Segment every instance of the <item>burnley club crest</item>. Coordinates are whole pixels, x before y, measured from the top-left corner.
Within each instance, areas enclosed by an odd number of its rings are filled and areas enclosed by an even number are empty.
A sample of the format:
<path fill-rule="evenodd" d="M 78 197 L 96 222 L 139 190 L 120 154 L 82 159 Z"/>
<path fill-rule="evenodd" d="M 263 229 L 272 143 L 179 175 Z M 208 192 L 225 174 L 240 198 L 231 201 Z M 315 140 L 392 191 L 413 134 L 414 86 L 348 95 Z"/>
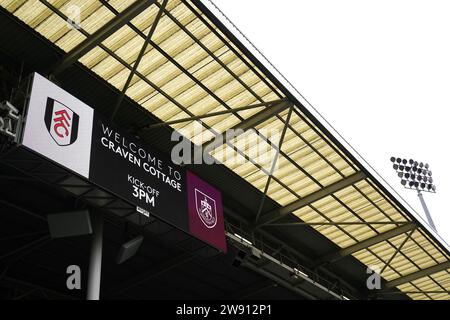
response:
<path fill-rule="evenodd" d="M 196 209 L 199 217 L 203 224 L 208 228 L 214 228 L 217 223 L 217 217 L 216 204 L 215 200 L 206 194 L 196 188 L 195 189 L 195 197 Z"/>

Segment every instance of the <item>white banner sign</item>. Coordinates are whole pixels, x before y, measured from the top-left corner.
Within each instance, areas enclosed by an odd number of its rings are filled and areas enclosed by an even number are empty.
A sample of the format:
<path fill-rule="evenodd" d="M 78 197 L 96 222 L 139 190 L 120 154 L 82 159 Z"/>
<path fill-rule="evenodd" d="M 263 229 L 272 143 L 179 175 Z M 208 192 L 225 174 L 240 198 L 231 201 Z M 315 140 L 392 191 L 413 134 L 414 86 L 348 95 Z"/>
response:
<path fill-rule="evenodd" d="M 31 149 L 81 175 L 88 178 L 89 174 L 92 134 L 93 118 L 94 113 L 93 109 L 40 75 L 35 72 L 26 120 L 23 140 L 22 144 Z"/>

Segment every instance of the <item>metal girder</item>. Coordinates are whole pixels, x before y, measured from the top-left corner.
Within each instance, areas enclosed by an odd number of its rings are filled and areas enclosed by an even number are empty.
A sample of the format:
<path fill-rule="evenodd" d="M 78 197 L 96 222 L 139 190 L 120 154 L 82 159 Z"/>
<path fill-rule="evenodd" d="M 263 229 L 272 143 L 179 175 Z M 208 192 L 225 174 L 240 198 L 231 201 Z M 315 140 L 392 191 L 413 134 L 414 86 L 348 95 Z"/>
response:
<path fill-rule="evenodd" d="M 123 87 L 122 91 L 119 97 L 111 115 L 109 120 L 113 121 L 114 118 L 119 109 L 131 82 L 132 79 L 135 75 L 138 67 L 145 52 L 150 40 L 153 35 L 160 20 L 162 16 L 163 11 L 167 4 L 168 0 L 163 0 L 162 5 L 155 18 L 149 30 L 149 32 L 145 38 L 144 44 L 143 44 L 136 60 Z"/>
<path fill-rule="evenodd" d="M 151 129 L 181 123 L 185 122 L 189 122 L 206 118 L 218 116 L 220 115 L 231 114 L 255 108 L 265 107 L 269 107 L 277 103 L 283 102 L 283 100 L 278 100 L 274 101 L 266 102 L 236 108 L 228 109 L 216 112 L 213 112 L 196 116 L 189 117 L 175 120 L 172 120 L 160 123 L 145 126 L 140 129 Z"/>
<path fill-rule="evenodd" d="M 402 226 L 392 229 L 380 234 L 357 243 L 353 245 L 335 252 L 326 255 L 318 259 L 317 264 L 327 263 L 331 263 L 336 261 L 342 258 L 369 247 L 397 236 L 413 230 L 417 227 L 414 223 L 409 223 Z"/>
<path fill-rule="evenodd" d="M 200 148 L 202 150 L 213 150 L 218 147 L 224 144 L 228 141 L 238 136 L 247 130 L 255 127 L 274 116 L 289 108 L 294 105 L 290 101 L 286 99 L 282 99 L 279 103 L 272 105 L 242 121 L 231 128 L 224 133 L 217 135 L 210 140 L 202 144 Z M 196 163 L 196 159 L 194 159 L 194 163 Z M 196 154 L 202 154 L 201 152 Z"/>
<path fill-rule="evenodd" d="M 444 270 L 450 269 L 450 261 L 446 261 L 446 262 L 441 263 L 418 271 L 402 277 L 389 281 L 385 284 L 385 289 L 390 289 L 415 280 L 425 277 Z"/>
<path fill-rule="evenodd" d="M 88 52 L 122 27 L 153 4 L 157 0 L 138 0 L 121 12 L 114 18 L 103 26 L 69 52 L 52 68 L 51 73 L 53 75 L 57 75 L 74 63 L 82 56 Z"/>
<path fill-rule="evenodd" d="M 257 113 L 246 119 L 241 122 L 233 127 L 231 128 L 236 130 L 238 129 L 247 130 L 255 127 L 267 120 L 275 116 L 294 104 L 285 98 L 278 103 Z"/>
<path fill-rule="evenodd" d="M 400 295 L 409 294 L 425 294 L 423 295 L 430 294 L 450 294 L 450 291 L 395 291 L 391 292 L 381 292 L 380 294 L 384 296 L 385 295 L 397 295 L 402 294 Z"/>
<path fill-rule="evenodd" d="M 285 227 L 308 226 L 344 226 L 363 225 L 367 226 L 376 225 L 398 225 L 409 224 L 409 222 L 386 221 L 386 222 L 382 221 L 382 222 L 375 221 L 375 222 L 366 221 L 352 222 L 341 221 L 339 222 L 297 222 L 275 223 L 271 223 L 267 224 L 268 226 Z"/>
<path fill-rule="evenodd" d="M 288 214 L 312 203 L 345 188 L 358 182 L 366 178 L 366 174 L 360 171 L 351 175 L 317 191 L 296 201 L 285 206 L 270 212 L 262 216 L 259 223 L 255 227 L 260 227 L 271 222 L 275 221 Z"/>
<path fill-rule="evenodd" d="M 20 300 L 40 290 L 37 288 L 32 288 L 32 289 L 25 292 L 24 293 L 14 297 L 13 300 Z"/>
<path fill-rule="evenodd" d="M 38 238 L 33 241 L 13 250 L 13 251 L 7 253 L 0 256 L 0 262 L 2 262 L 6 260 L 15 261 L 19 260 L 23 257 L 27 255 L 36 249 L 46 244 L 52 240 L 49 235 L 45 235 Z"/>
<path fill-rule="evenodd" d="M 42 221 L 45 222 L 47 221 L 46 217 L 26 209 L 10 202 L 2 199 L 0 199 L 0 205 L 4 205 L 24 213 L 26 214 Z"/>
<path fill-rule="evenodd" d="M 142 74 L 138 70 L 134 73 L 141 78 L 145 82 L 155 90 L 179 108 L 189 115 L 193 116 L 193 114 L 179 103 L 163 90 L 148 79 Z M 131 66 L 124 60 L 113 51 L 99 42 L 98 46 L 110 55 L 124 66 L 130 70 L 132 70 L 132 66 Z M 56 14 L 65 20 L 69 19 L 69 18 L 50 4 L 44 0 L 39 0 L 49 8 Z M 89 37 L 89 35 L 82 27 L 78 30 L 87 37 Z"/>
<path fill-rule="evenodd" d="M 41 291 L 42 292 L 46 292 L 51 294 L 65 299 L 74 300 L 78 300 L 78 298 L 67 294 L 62 292 L 59 292 L 55 290 L 33 283 L 7 276 L 4 277 L 0 279 L 2 285 L 7 285 L 8 287 L 23 286 L 21 287 L 35 288 Z"/>
<path fill-rule="evenodd" d="M 291 255 L 304 262 L 308 265 L 312 265 L 315 263 L 311 258 L 289 244 L 263 229 L 260 229 L 256 231 L 265 238 L 274 243 L 280 246 L 275 252 L 276 253 L 284 249 Z M 247 227 L 251 229 L 251 222 L 246 219 L 239 214 L 228 206 L 224 205 L 223 208 L 225 214 L 231 217 Z M 359 291 L 351 284 L 338 276 L 323 266 L 319 266 L 321 272 L 328 277 L 333 277 L 331 278 L 337 279 L 348 288 L 349 288 L 355 292 Z M 320 275 L 315 278 L 317 279 L 323 277 Z M 271 252 L 269 254 L 275 254 Z"/>
<path fill-rule="evenodd" d="M 389 266 L 393 260 L 402 249 L 409 240 L 414 232 L 415 230 L 410 231 L 403 241 L 400 246 L 399 245 L 394 253 L 384 265 L 380 272 L 379 273 L 380 275 L 383 274 L 384 270 Z"/>
<path fill-rule="evenodd" d="M 289 110 L 288 114 L 284 122 L 284 126 L 283 129 L 276 152 L 272 160 L 272 166 L 271 164 L 270 174 L 268 175 L 265 187 L 262 198 L 260 202 L 255 220 L 255 223 L 257 223 L 261 213 L 262 213 L 263 207 L 267 196 L 267 192 L 268 192 L 275 168 L 282 146 L 292 114 L 293 109 L 292 105 Z"/>
<path fill-rule="evenodd" d="M 318 300 L 318 298 L 309 293 L 304 290 L 297 287 L 293 285 L 284 279 L 266 270 L 254 266 L 250 263 L 246 262 L 243 266 L 255 272 L 260 274 L 265 277 L 274 281 L 284 287 L 300 295 L 301 296 L 306 298 L 310 300 Z"/>
<path fill-rule="evenodd" d="M 232 51 L 238 58 L 239 56 L 241 60 L 262 82 L 276 94 L 281 98 L 281 95 L 271 82 L 263 75 L 261 71 L 256 68 L 252 63 L 243 57 L 242 53 L 238 51 L 235 47 L 217 27 L 213 25 L 209 19 L 201 12 L 192 6 L 189 1 L 182 0 L 183 4 L 205 25 L 214 35 L 224 43 L 228 50 Z M 217 58 L 216 61 L 219 63 L 221 60 Z M 181 28 L 182 24 L 179 24 L 180 28 Z M 201 43 L 199 41 L 199 46 Z M 244 84 L 244 82 L 241 83 Z"/>

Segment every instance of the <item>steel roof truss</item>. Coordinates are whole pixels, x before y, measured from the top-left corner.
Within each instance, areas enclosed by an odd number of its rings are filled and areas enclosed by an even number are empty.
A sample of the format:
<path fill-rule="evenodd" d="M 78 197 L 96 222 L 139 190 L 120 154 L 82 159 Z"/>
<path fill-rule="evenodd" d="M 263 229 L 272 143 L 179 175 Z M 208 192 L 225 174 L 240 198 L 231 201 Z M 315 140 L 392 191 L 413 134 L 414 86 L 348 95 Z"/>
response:
<path fill-rule="evenodd" d="M 335 262 L 343 258 L 361 250 L 366 249 L 374 245 L 392 238 L 407 232 L 414 230 L 417 226 L 412 223 L 408 223 L 401 226 L 387 231 L 357 243 L 353 245 L 335 252 L 326 255 L 319 259 L 318 260 L 318 264 Z"/>
<path fill-rule="evenodd" d="M 82 56 L 98 45 L 118 30 L 153 4 L 157 0 L 139 0 L 132 4 L 107 23 L 65 55 L 52 69 L 52 74 L 57 75 L 74 63 Z"/>
<path fill-rule="evenodd" d="M 261 220 L 257 227 L 260 227 L 264 225 L 277 220 L 286 215 L 310 204 L 325 197 L 330 195 L 351 185 L 366 178 L 365 173 L 361 172 L 357 172 L 328 186 L 323 188 L 318 191 L 308 195 L 300 199 L 281 208 L 277 209 L 262 216 Z"/>

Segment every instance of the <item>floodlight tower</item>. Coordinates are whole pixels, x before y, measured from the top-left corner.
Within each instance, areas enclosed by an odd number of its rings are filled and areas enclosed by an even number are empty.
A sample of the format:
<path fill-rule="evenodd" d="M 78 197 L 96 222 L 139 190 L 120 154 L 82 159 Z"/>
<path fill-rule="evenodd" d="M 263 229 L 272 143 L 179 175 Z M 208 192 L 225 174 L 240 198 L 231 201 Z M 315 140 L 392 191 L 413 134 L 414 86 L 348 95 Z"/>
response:
<path fill-rule="evenodd" d="M 433 183 L 432 172 L 429 168 L 429 164 L 415 161 L 412 159 L 406 159 L 391 157 L 391 161 L 393 164 L 393 168 L 397 173 L 398 177 L 401 178 L 401 184 L 407 189 L 416 190 L 429 224 L 435 231 L 437 231 L 425 202 L 422 192 L 436 193 L 436 187 Z"/>

